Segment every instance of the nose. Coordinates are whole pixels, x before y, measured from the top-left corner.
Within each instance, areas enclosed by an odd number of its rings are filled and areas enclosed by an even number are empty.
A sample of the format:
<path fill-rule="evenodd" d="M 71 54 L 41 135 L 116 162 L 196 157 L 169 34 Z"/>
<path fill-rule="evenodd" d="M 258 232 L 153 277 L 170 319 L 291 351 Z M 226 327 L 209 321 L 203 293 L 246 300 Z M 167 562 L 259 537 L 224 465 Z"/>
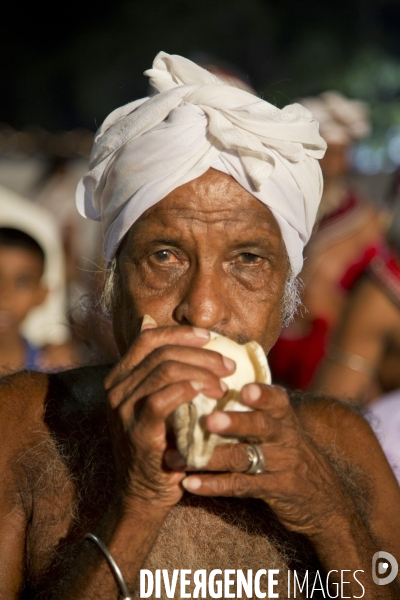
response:
<path fill-rule="evenodd" d="M 196 327 L 209 328 L 226 325 L 230 321 L 231 313 L 228 300 L 223 283 L 223 274 L 217 272 L 213 266 L 206 268 L 197 267 L 192 275 L 186 282 L 186 286 L 180 302 L 175 310 L 175 319 L 180 324 L 189 324 Z"/>

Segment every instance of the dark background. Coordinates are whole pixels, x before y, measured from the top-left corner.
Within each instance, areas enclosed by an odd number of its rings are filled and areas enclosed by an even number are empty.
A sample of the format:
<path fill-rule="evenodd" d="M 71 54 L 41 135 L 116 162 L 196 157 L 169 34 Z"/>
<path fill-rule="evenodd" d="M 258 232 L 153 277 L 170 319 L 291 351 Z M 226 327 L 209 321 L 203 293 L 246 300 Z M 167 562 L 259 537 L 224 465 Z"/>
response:
<path fill-rule="evenodd" d="M 40 7 L 35 3 L 28 9 L 11 0 L 3 16 L 3 34 L 0 38 L 2 62 L 2 92 L 0 96 L 0 120 L 19 130 L 30 125 L 40 125 L 52 132 L 79 127 L 95 129 L 113 108 L 147 93 L 147 80 L 142 74 L 159 50 L 195 58 L 204 55 L 234 64 L 265 99 L 280 106 L 292 101 L 298 96 L 313 94 L 333 87 L 351 95 L 371 102 L 376 131 L 381 135 L 391 126 L 400 124 L 400 0 L 360 0 L 347 2 L 307 0 L 290 1 L 278 0 L 116 0 L 101 4 L 82 0 L 55 3 L 52 9 Z"/>

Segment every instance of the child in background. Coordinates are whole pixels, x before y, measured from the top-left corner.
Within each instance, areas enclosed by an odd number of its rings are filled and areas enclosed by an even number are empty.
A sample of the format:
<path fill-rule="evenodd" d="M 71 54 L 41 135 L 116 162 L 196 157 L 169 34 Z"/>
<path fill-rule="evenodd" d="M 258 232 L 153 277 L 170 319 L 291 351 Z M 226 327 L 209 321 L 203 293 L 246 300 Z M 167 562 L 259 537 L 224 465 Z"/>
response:
<path fill-rule="evenodd" d="M 30 311 L 44 302 L 48 291 L 42 280 L 45 263 L 45 257 L 43 249 L 33 238 L 24 232 L 11 228 L 1 227 L 0 232 L 0 375 L 25 368 L 37 371 L 40 367 L 40 358 L 41 350 L 28 342 L 20 333 L 20 326 Z"/>

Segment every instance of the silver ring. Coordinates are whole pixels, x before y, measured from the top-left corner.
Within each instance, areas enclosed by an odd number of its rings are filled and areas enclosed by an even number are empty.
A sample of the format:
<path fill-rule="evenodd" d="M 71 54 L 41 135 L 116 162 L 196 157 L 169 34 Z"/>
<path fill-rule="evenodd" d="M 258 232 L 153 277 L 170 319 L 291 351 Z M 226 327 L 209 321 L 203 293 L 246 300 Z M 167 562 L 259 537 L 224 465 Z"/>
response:
<path fill-rule="evenodd" d="M 249 468 L 244 473 L 254 475 L 262 474 L 265 470 L 265 465 L 264 456 L 261 447 L 257 444 L 250 444 L 246 446 L 246 449 L 250 463 Z"/>

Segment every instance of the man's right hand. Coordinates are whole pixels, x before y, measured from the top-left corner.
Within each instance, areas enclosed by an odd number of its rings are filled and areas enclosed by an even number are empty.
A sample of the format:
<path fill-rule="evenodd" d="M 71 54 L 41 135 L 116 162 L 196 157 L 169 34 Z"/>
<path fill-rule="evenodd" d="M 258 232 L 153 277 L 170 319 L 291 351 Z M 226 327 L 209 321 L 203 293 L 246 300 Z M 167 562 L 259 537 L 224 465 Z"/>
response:
<path fill-rule="evenodd" d="M 171 470 L 166 467 L 164 457 L 169 445 L 167 438 L 167 421 L 172 412 L 180 405 L 191 401 L 201 391 L 211 397 L 218 399 L 223 397 L 227 389 L 226 384 L 220 380 L 235 371 L 235 362 L 216 352 L 201 348 L 210 338 L 208 330 L 185 326 L 163 327 L 151 327 L 142 331 L 129 350 L 108 376 L 105 383 L 108 400 L 109 423 L 114 447 L 115 460 L 122 493 L 126 500 L 145 504 L 149 509 L 152 505 L 159 510 L 163 508 L 168 510 L 179 501 L 183 493 L 182 481 L 185 476 L 184 470 Z"/>

